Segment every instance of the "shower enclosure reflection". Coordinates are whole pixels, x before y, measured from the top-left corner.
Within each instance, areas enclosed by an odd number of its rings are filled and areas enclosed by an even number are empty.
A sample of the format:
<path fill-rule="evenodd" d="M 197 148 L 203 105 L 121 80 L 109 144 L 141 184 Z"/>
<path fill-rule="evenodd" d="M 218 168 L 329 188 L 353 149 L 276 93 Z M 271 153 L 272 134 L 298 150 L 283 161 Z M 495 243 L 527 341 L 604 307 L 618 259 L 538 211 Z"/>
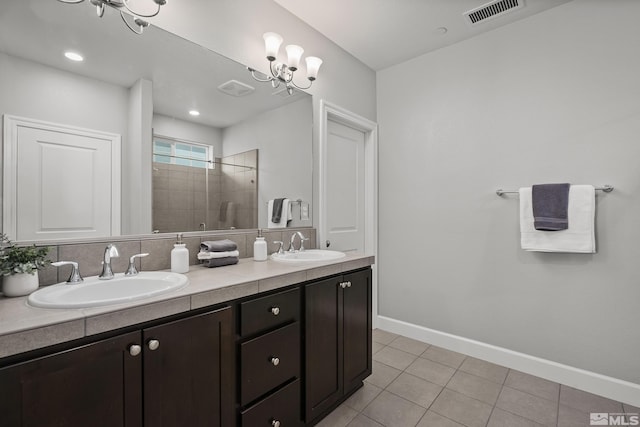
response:
<path fill-rule="evenodd" d="M 256 149 L 224 157 L 212 157 L 213 147 L 162 137 L 154 137 L 154 148 L 152 182 L 153 194 L 153 230 L 158 233 L 192 230 L 227 229 L 239 229 L 258 228 L 258 211 L 257 200 L 258 182 L 257 178 L 258 150 Z"/>

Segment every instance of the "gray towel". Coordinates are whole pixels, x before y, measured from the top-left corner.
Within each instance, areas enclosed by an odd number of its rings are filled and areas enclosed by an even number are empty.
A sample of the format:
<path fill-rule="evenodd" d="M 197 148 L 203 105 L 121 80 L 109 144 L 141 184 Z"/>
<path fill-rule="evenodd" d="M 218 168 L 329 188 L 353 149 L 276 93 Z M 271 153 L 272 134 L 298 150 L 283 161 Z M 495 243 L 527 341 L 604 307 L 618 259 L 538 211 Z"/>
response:
<path fill-rule="evenodd" d="M 276 198 L 278 199 L 274 199 L 273 206 L 272 217 L 271 221 L 276 224 L 280 223 L 282 214 L 283 206 L 283 202 L 286 198 Z"/>
<path fill-rule="evenodd" d="M 201 251 L 212 252 L 218 252 L 233 251 L 237 250 L 237 245 L 234 241 L 227 239 L 222 240 L 210 241 L 202 241 L 200 247 Z"/>
<path fill-rule="evenodd" d="M 207 260 L 202 264 L 205 266 L 210 268 L 214 267 L 218 267 L 237 264 L 239 261 L 239 257 L 226 257 L 222 258 L 216 258 L 208 260 Z"/>
<path fill-rule="evenodd" d="M 554 184 L 532 185 L 532 205 L 534 220 L 534 228 L 537 230 L 550 231 L 555 231 L 568 229 L 568 204 L 570 184 L 566 183 Z"/>

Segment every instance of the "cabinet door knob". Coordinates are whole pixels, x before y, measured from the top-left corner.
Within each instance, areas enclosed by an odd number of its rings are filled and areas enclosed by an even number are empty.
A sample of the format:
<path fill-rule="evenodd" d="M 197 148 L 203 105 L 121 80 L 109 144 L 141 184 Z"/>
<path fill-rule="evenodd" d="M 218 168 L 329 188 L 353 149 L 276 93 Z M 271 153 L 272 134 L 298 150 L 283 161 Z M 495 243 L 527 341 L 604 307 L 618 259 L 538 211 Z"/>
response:
<path fill-rule="evenodd" d="M 279 307 L 272 307 L 270 310 L 273 315 L 276 316 L 278 315 L 280 311 Z"/>
<path fill-rule="evenodd" d="M 128 350 L 131 356 L 136 356 L 140 354 L 142 350 L 141 346 L 140 345 L 132 344 L 134 345 L 130 345 Z"/>
<path fill-rule="evenodd" d="M 347 281 L 346 283 L 346 287 L 350 288 L 352 285 L 350 281 Z"/>
<path fill-rule="evenodd" d="M 273 427 L 280 427 L 281 424 L 279 420 L 273 419 L 271 424 L 272 426 Z"/>
<path fill-rule="evenodd" d="M 158 340 L 152 339 L 150 340 L 149 340 L 147 344 L 149 349 L 151 350 L 155 350 L 158 349 L 160 344 Z"/>
<path fill-rule="evenodd" d="M 346 282 L 341 282 L 340 285 L 341 288 L 344 289 L 346 288 Z"/>
<path fill-rule="evenodd" d="M 272 357 L 270 360 L 270 361 L 274 366 L 278 366 L 280 362 L 279 358 L 275 357 Z"/>

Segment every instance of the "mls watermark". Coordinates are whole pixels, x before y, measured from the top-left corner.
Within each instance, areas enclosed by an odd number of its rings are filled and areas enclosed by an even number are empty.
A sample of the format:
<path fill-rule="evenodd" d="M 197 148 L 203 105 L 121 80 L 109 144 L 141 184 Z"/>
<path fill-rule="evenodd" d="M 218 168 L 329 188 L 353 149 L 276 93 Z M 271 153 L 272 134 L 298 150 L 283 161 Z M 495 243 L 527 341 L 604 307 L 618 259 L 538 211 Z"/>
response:
<path fill-rule="evenodd" d="M 640 426 L 640 415 L 637 413 L 590 413 L 590 425 L 595 426 Z"/>

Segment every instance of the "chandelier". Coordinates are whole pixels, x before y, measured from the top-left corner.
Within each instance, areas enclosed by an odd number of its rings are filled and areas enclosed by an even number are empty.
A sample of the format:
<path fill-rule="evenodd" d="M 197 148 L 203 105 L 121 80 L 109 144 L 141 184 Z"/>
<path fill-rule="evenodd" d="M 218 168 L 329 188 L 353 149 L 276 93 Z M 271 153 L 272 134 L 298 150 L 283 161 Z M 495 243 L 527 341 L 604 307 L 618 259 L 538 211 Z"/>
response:
<path fill-rule="evenodd" d="M 287 53 L 287 64 L 276 62 L 279 49 L 284 39 L 279 35 L 272 32 L 268 32 L 263 35 L 265 43 L 266 57 L 269 62 L 271 76 L 266 76 L 266 78 L 261 78 L 256 75 L 256 70 L 248 67 L 248 69 L 255 80 L 262 82 L 270 82 L 274 88 L 278 88 L 281 83 L 285 85 L 287 92 L 292 96 L 294 87 L 303 90 L 310 88 L 314 80 L 316 80 L 319 68 L 322 63 L 320 58 L 309 56 L 305 58 L 307 73 L 308 85 L 304 87 L 300 86 L 293 81 L 294 73 L 299 69 L 299 65 L 304 51 L 303 48 L 297 45 L 287 45 L 285 49 Z"/>
<path fill-rule="evenodd" d="M 121 19 L 131 31 L 137 34 L 142 34 L 144 29 L 150 24 L 141 18 L 150 18 L 156 16 L 160 11 L 161 6 L 166 5 L 166 0 L 149 0 L 156 4 L 157 7 L 153 13 L 139 13 L 140 11 L 133 10 L 130 6 L 131 0 L 89 0 L 92 5 L 96 6 L 96 10 L 98 17 L 103 17 L 106 6 L 112 7 L 120 12 Z M 85 0 L 57 0 L 63 3 L 74 4 L 82 3 Z M 129 14 L 134 15 L 129 18 L 124 17 Z"/>

